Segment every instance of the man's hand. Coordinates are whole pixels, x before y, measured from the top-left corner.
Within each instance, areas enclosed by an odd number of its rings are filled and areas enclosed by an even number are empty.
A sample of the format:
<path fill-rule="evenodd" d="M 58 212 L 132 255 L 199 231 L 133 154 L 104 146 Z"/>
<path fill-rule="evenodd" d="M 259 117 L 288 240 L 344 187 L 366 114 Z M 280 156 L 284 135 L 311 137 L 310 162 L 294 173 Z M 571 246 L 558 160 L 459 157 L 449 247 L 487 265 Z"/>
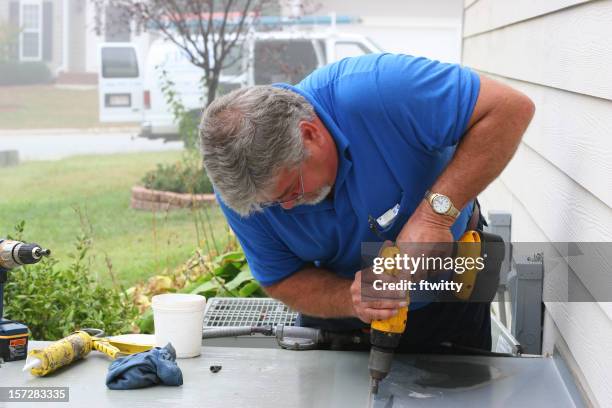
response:
<path fill-rule="evenodd" d="M 401 307 L 407 306 L 407 298 L 406 291 L 396 290 L 378 290 L 374 289 L 374 281 L 378 280 L 384 283 L 396 283 L 408 276 L 404 273 L 399 273 L 395 276 L 388 273 L 374 274 L 372 266 L 361 271 L 357 272 L 351 285 L 350 289 L 353 311 L 353 315 L 366 323 L 370 323 L 373 320 L 382 320 L 390 318 L 397 314 Z M 393 245 L 392 241 L 385 241 L 378 255 L 382 255 L 383 249 Z"/>
<path fill-rule="evenodd" d="M 385 299 L 366 301 L 362 298 L 362 272 L 360 271 L 356 273 L 353 283 L 350 288 L 353 310 L 353 315 L 366 323 L 369 323 L 373 320 L 384 320 L 392 317 L 396 315 L 401 307 L 407 306 L 407 302 L 399 298 L 396 300 Z"/>

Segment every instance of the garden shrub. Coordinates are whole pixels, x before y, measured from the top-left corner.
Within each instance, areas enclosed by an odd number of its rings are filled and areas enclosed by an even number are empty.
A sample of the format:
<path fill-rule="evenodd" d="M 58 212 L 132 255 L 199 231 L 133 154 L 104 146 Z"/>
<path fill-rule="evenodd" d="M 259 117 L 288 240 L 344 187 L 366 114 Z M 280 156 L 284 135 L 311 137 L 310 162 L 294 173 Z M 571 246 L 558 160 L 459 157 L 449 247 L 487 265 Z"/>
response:
<path fill-rule="evenodd" d="M 266 297 L 266 293 L 252 275 L 244 253 L 240 248 L 234 248 L 212 258 L 203 256 L 198 252 L 181 267 L 168 276 L 157 276 L 150 278 L 148 282 L 128 289 L 128 293 L 133 297 L 143 315 L 136 322 L 141 333 L 154 333 L 153 315 L 151 307 L 151 297 L 159 293 L 172 292 L 195 294 L 204 296 L 208 299 L 215 297 Z"/>
<path fill-rule="evenodd" d="M 146 188 L 179 193 L 201 194 L 213 192 L 212 184 L 206 174 L 202 165 L 199 147 L 198 126 L 201 114 L 201 110 L 187 110 L 175 90 L 175 83 L 170 80 L 166 71 L 162 70 L 159 77 L 162 82 L 162 91 L 169 107 L 178 125 L 179 135 L 186 149 L 180 161 L 172 164 L 158 164 L 156 169 L 145 174 L 141 181 Z"/>
<path fill-rule="evenodd" d="M 198 157 L 198 153 L 186 152 L 183 156 L 183 160 L 170 164 L 157 164 L 157 168 L 145 174 L 141 181 L 146 188 L 150 189 L 183 193 L 197 194 L 212 193 L 213 189 L 212 185 Z"/>
<path fill-rule="evenodd" d="M 71 255 L 72 260 L 69 265 L 60 267 L 53 258 L 44 259 L 38 264 L 16 268 L 9 272 L 9 278 L 5 288 L 5 317 L 22 322 L 29 327 L 34 340 L 56 340 L 64 337 L 76 330 L 87 327 L 101 328 L 109 335 L 132 332 L 132 324 L 136 319 L 138 312 L 131 299 L 127 297 L 122 289 L 113 285 L 107 287 L 99 284 L 90 269 L 88 254 L 91 244 L 87 236 L 82 235 L 77 238 L 75 253 Z"/>
<path fill-rule="evenodd" d="M 51 82 L 52 78 L 51 72 L 45 63 L 41 62 L 28 62 L 6 61 L 4 62 L 0 62 L 0 86 L 13 85 L 22 85 L 47 84 Z"/>

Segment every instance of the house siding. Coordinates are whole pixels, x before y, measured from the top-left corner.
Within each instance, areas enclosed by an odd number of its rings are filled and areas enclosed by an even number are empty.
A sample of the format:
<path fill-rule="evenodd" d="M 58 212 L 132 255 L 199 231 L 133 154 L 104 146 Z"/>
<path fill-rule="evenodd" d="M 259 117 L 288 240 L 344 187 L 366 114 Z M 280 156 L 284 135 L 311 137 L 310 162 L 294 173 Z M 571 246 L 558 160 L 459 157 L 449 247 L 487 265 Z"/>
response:
<path fill-rule="evenodd" d="M 485 210 L 505 210 L 512 213 L 512 240 L 518 242 L 580 242 L 612 241 L 612 114 L 612 41 L 612 0 L 587 1 L 583 0 L 512 1 L 500 0 L 469 0 L 464 3 L 464 13 L 462 63 L 482 73 L 507 84 L 527 94 L 536 104 L 536 114 L 514 158 L 502 174 L 480 197 Z M 609 349 L 612 339 L 612 303 L 599 302 L 610 288 L 604 288 L 577 265 L 569 263 L 567 269 L 569 276 L 576 279 L 585 294 L 593 297 L 594 302 L 570 303 L 561 301 L 563 284 L 558 275 L 545 274 L 544 290 L 545 308 L 543 351 L 551 354 L 556 350 L 566 357 L 587 400 L 595 406 L 612 406 L 612 354 Z M 607 273 L 612 269 L 612 254 L 601 254 L 601 266 Z"/>
<path fill-rule="evenodd" d="M 8 22 L 9 10 L 9 5 L 10 3 L 6 1 L 1 1 L 0 4 L 0 20 L 1 22 L 6 24 Z"/>
<path fill-rule="evenodd" d="M 42 40 L 41 61 L 46 63 L 53 74 L 61 64 L 61 45 L 62 27 L 61 0 L 43 0 L 41 3 L 42 10 L 41 17 L 43 19 Z M 0 1 L 0 22 L 5 23 L 18 25 L 18 21 L 12 21 L 10 9 L 12 5 L 17 8 L 16 17 L 21 10 L 19 6 L 20 2 L 17 0 L 5 1 Z M 18 54 L 13 57 L 19 59 Z"/>
<path fill-rule="evenodd" d="M 63 5 L 61 0 L 53 0 L 53 21 L 54 19 L 52 37 L 53 35 L 52 44 L 52 59 L 51 63 L 55 72 L 62 64 L 62 43 L 63 27 L 64 23 L 63 19 L 62 8 Z"/>

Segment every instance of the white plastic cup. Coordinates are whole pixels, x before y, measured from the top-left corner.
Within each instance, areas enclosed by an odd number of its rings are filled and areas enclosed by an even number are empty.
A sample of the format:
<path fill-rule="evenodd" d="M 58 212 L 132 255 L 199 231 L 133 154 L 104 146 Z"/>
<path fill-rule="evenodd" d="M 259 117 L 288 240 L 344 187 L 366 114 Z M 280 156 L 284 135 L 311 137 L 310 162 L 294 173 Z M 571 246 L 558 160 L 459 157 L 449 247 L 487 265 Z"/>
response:
<path fill-rule="evenodd" d="M 154 318 L 156 346 L 163 347 L 169 342 L 172 344 L 176 351 L 177 358 L 187 358 L 196 357 L 201 354 L 202 335 L 204 314 L 206 300 L 204 296 L 189 294 L 163 294 L 152 297 L 152 305 Z"/>

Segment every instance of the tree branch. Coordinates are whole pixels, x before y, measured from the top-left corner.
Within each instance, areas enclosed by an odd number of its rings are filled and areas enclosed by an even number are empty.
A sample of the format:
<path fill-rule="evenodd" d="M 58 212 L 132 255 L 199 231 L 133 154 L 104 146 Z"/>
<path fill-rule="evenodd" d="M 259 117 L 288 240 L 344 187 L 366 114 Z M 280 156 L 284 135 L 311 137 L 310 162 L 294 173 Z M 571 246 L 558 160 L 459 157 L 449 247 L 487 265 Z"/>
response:
<path fill-rule="evenodd" d="M 118 7 L 126 11 L 127 15 L 140 26 L 156 29 L 165 38 L 184 52 L 190 62 L 204 71 L 203 79 L 208 91 L 208 103 L 214 98 L 222 70 L 236 63 L 241 57 L 228 60 L 231 50 L 239 42 L 249 23 L 255 20 L 250 18 L 250 13 L 269 0 L 126 0 L 93 0 L 101 14 L 106 6 Z M 239 13 L 239 18 L 232 17 Z M 217 8 L 221 13 L 215 14 Z"/>

